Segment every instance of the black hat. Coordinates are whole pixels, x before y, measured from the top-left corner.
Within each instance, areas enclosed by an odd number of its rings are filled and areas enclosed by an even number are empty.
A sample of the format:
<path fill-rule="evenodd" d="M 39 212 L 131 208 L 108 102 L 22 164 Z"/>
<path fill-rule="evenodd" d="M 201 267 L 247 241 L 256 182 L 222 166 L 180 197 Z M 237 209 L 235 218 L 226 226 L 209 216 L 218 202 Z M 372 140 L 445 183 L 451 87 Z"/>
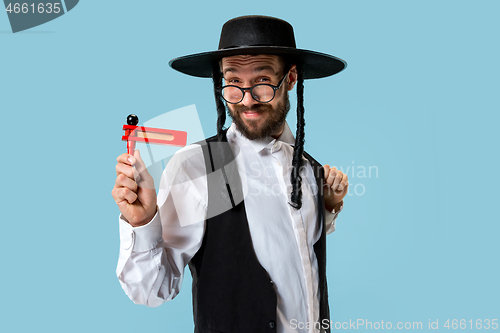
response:
<path fill-rule="evenodd" d="M 286 21 L 272 17 L 252 15 L 238 17 L 228 21 L 223 25 L 220 38 L 219 47 L 217 51 L 206 52 L 189 55 L 173 59 L 168 63 L 172 68 L 186 74 L 198 77 L 212 77 L 214 66 L 219 66 L 219 60 L 228 56 L 252 54 L 268 54 L 284 56 L 291 62 L 301 66 L 304 79 L 320 78 L 336 74 L 344 69 L 347 64 L 344 60 L 327 54 L 301 49 L 297 49 L 292 26 Z"/>

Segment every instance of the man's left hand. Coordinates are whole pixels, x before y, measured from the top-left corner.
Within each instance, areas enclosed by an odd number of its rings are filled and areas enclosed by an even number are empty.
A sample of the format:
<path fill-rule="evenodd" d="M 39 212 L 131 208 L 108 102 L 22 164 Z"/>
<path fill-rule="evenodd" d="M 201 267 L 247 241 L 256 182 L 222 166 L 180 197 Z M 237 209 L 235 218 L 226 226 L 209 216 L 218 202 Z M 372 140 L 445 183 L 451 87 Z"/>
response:
<path fill-rule="evenodd" d="M 334 167 L 330 168 L 327 164 L 323 166 L 324 170 L 324 196 L 325 208 L 330 211 L 334 210 L 338 211 L 342 205 L 342 201 L 345 196 L 348 192 L 348 179 L 347 175 L 342 172 Z"/>

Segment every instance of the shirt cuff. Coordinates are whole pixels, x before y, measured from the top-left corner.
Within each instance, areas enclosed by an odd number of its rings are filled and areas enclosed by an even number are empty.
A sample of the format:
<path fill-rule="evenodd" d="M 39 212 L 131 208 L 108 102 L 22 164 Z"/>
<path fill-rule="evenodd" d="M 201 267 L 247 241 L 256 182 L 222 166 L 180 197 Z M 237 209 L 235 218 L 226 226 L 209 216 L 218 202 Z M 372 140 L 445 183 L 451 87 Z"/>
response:
<path fill-rule="evenodd" d="M 331 233 L 336 230 L 335 229 L 336 219 L 339 213 L 342 211 L 343 207 L 343 201 L 340 207 L 337 211 L 334 210 L 330 211 L 325 208 L 325 219 L 326 233 L 327 235 Z"/>
<path fill-rule="evenodd" d="M 145 252 L 154 248 L 162 239 L 162 229 L 159 211 L 157 210 L 156 214 L 150 222 L 142 226 L 137 227 L 133 227 L 120 215 L 119 221 L 120 243 L 121 250 L 136 252 Z"/>

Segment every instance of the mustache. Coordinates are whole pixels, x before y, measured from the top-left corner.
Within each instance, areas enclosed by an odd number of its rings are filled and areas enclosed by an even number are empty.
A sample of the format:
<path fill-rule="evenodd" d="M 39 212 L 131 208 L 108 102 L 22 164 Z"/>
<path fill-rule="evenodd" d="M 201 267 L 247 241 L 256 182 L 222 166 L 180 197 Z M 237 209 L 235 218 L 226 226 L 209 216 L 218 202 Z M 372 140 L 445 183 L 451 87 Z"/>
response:
<path fill-rule="evenodd" d="M 242 105 L 236 105 L 234 106 L 234 110 L 236 113 L 240 113 L 250 111 L 257 112 L 272 111 L 272 106 L 268 104 L 257 104 L 250 107 L 249 107 Z"/>

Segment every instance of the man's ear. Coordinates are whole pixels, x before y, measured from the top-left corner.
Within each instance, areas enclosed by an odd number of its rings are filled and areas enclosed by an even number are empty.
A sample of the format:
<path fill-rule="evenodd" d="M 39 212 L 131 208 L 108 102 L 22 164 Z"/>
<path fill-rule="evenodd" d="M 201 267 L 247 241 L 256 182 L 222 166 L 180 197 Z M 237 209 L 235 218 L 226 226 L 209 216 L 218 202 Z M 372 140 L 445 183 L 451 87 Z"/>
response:
<path fill-rule="evenodd" d="M 291 91 L 297 81 L 298 75 L 296 66 L 295 64 L 291 66 L 290 70 L 286 79 L 288 83 L 288 87 L 287 85 L 288 91 Z"/>

